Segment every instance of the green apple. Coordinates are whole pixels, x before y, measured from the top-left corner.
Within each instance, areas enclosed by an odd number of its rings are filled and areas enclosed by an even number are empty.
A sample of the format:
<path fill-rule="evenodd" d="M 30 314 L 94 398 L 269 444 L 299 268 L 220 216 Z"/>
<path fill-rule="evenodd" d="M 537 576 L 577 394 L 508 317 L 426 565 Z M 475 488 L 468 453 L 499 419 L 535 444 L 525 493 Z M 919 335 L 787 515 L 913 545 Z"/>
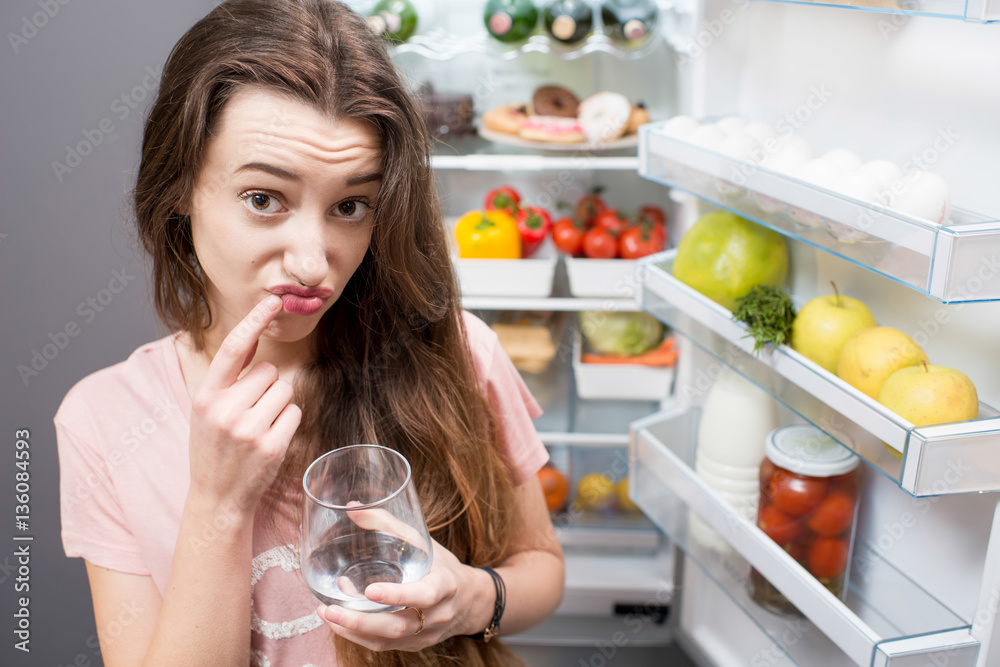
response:
<path fill-rule="evenodd" d="M 916 426 L 971 420 L 978 417 L 979 403 L 975 387 L 971 380 L 960 371 L 923 362 L 919 365 L 906 367 L 895 371 L 885 380 L 878 396 L 880 403 Z"/>
<path fill-rule="evenodd" d="M 851 335 L 842 346 L 837 367 L 837 375 L 851 385 L 876 400 L 886 378 L 898 369 L 916 365 L 929 361 L 922 349 L 906 334 L 894 328 L 882 326 L 874 326 L 859 330 Z"/>
<path fill-rule="evenodd" d="M 836 293 L 836 287 L 834 294 L 816 297 L 806 303 L 796 316 L 792 324 L 791 347 L 798 352 L 832 373 L 836 374 L 840 351 L 846 340 L 857 331 L 877 325 L 873 315 L 864 303 L 859 300 Z"/>

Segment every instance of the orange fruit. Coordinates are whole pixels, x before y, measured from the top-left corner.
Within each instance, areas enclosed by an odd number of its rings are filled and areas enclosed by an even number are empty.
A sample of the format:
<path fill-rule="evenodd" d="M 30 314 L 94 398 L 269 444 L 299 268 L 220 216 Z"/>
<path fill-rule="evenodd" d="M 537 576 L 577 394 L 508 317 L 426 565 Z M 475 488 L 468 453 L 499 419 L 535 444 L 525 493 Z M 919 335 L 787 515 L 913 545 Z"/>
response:
<path fill-rule="evenodd" d="M 565 507 L 569 493 L 569 482 L 565 475 L 553 466 L 547 465 L 538 471 L 538 477 L 542 487 L 546 503 L 550 512 L 556 512 L 561 510 Z"/>

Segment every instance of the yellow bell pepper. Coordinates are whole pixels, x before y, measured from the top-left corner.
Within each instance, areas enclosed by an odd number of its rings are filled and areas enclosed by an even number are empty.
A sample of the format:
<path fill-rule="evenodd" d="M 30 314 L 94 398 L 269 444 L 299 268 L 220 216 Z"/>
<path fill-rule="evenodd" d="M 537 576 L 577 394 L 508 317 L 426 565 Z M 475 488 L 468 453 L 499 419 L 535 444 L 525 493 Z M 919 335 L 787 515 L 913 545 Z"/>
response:
<path fill-rule="evenodd" d="M 514 219 L 506 211 L 496 210 L 473 210 L 462 216 L 455 225 L 455 234 L 460 258 L 519 259 L 522 255 L 521 237 Z"/>

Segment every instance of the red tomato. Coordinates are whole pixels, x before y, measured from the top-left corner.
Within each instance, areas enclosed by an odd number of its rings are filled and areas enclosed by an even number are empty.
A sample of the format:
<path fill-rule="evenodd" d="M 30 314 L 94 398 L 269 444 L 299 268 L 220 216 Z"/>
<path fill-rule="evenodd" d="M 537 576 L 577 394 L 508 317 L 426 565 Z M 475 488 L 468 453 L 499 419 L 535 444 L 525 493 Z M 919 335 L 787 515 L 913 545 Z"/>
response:
<path fill-rule="evenodd" d="M 851 525 L 853 519 L 855 504 L 853 498 L 843 493 L 834 491 L 824 499 L 817 509 L 809 518 L 807 524 L 811 530 L 821 536 L 828 537 L 833 537 L 841 533 Z"/>
<path fill-rule="evenodd" d="M 606 209 L 607 205 L 599 195 L 597 189 L 594 192 L 580 199 L 576 206 L 574 218 L 583 224 L 585 228 L 591 227 L 598 214 Z"/>
<path fill-rule="evenodd" d="M 602 227 L 596 226 L 586 232 L 583 237 L 582 246 L 583 252 L 586 257 L 597 259 L 610 259 L 615 257 L 618 245 L 617 240 L 612 233 Z"/>
<path fill-rule="evenodd" d="M 486 210 L 503 210 L 508 212 L 511 216 L 516 218 L 520 201 L 520 195 L 515 189 L 509 186 L 502 186 L 491 190 L 487 193 L 484 206 Z"/>
<path fill-rule="evenodd" d="M 846 567 L 848 559 L 849 545 L 846 540 L 827 537 L 819 537 L 809 546 L 808 561 L 808 570 L 818 578 L 831 578 L 836 577 L 843 573 Z"/>
<path fill-rule="evenodd" d="M 759 477 L 762 490 L 763 489 L 768 489 L 772 478 L 776 469 L 774 465 L 769 459 L 765 458 L 761 464 Z"/>
<path fill-rule="evenodd" d="M 760 529 L 777 544 L 784 545 L 797 539 L 802 531 L 802 525 L 798 520 L 782 512 L 774 506 L 766 505 L 761 507 L 757 522 Z"/>
<path fill-rule="evenodd" d="M 777 469 L 774 474 L 769 485 L 769 495 L 773 504 L 786 513 L 796 517 L 805 515 L 817 507 L 825 497 L 827 489 L 827 480 L 822 478 L 806 478 L 795 475 L 782 469 Z"/>
<path fill-rule="evenodd" d="M 853 498 L 857 495 L 858 483 L 857 471 L 852 471 L 844 474 L 828 478 L 831 491 L 840 491 Z"/>
<path fill-rule="evenodd" d="M 627 227 L 629 223 L 627 218 L 619 214 L 618 210 L 612 209 L 605 209 L 596 216 L 594 223 L 597 227 L 602 227 L 612 232 L 621 233 Z"/>
<path fill-rule="evenodd" d="M 538 206 L 528 205 L 520 208 L 517 213 L 516 221 L 518 229 L 522 239 L 522 257 L 530 257 L 544 240 L 552 227 L 551 218 L 548 212 Z"/>
<path fill-rule="evenodd" d="M 656 206 L 646 204 L 640 208 L 638 217 L 640 222 L 648 222 L 654 225 L 654 226 L 665 227 L 666 221 L 666 215 L 662 209 Z"/>
<path fill-rule="evenodd" d="M 619 255 L 624 259 L 636 259 L 650 255 L 663 250 L 663 239 L 648 227 L 633 226 L 623 232 L 619 240 Z"/>
<path fill-rule="evenodd" d="M 571 218 L 560 218 L 554 225 L 552 231 L 553 240 L 557 248 L 562 252 L 572 256 L 580 253 L 584 232 L 582 224 L 575 221 Z"/>

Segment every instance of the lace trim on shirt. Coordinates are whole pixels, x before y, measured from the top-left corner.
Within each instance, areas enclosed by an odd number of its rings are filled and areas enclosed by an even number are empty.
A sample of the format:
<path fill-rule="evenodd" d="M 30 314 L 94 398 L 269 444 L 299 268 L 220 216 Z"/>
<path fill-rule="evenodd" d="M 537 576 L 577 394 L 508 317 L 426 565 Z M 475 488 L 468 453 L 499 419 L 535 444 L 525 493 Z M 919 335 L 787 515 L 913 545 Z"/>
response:
<path fill-rule="evenodd" d="M 255 632 L 275 640 L 288 638 L 306 633 L 322 626 L 323 622 L 315 612 L 290 621 L 276 622 L 265 621 L 257 614 L 253 601 L 253 589 L 267 570 L 280 566 L 286 573 L 300 569 L 299 553 L 292 544 L 273 548 L 258 555 L 252 561 L 251 629 Z M 260 663 L 261 667 L 270 667 L 265 655 L 259 654 L 265 662 Z"/>

